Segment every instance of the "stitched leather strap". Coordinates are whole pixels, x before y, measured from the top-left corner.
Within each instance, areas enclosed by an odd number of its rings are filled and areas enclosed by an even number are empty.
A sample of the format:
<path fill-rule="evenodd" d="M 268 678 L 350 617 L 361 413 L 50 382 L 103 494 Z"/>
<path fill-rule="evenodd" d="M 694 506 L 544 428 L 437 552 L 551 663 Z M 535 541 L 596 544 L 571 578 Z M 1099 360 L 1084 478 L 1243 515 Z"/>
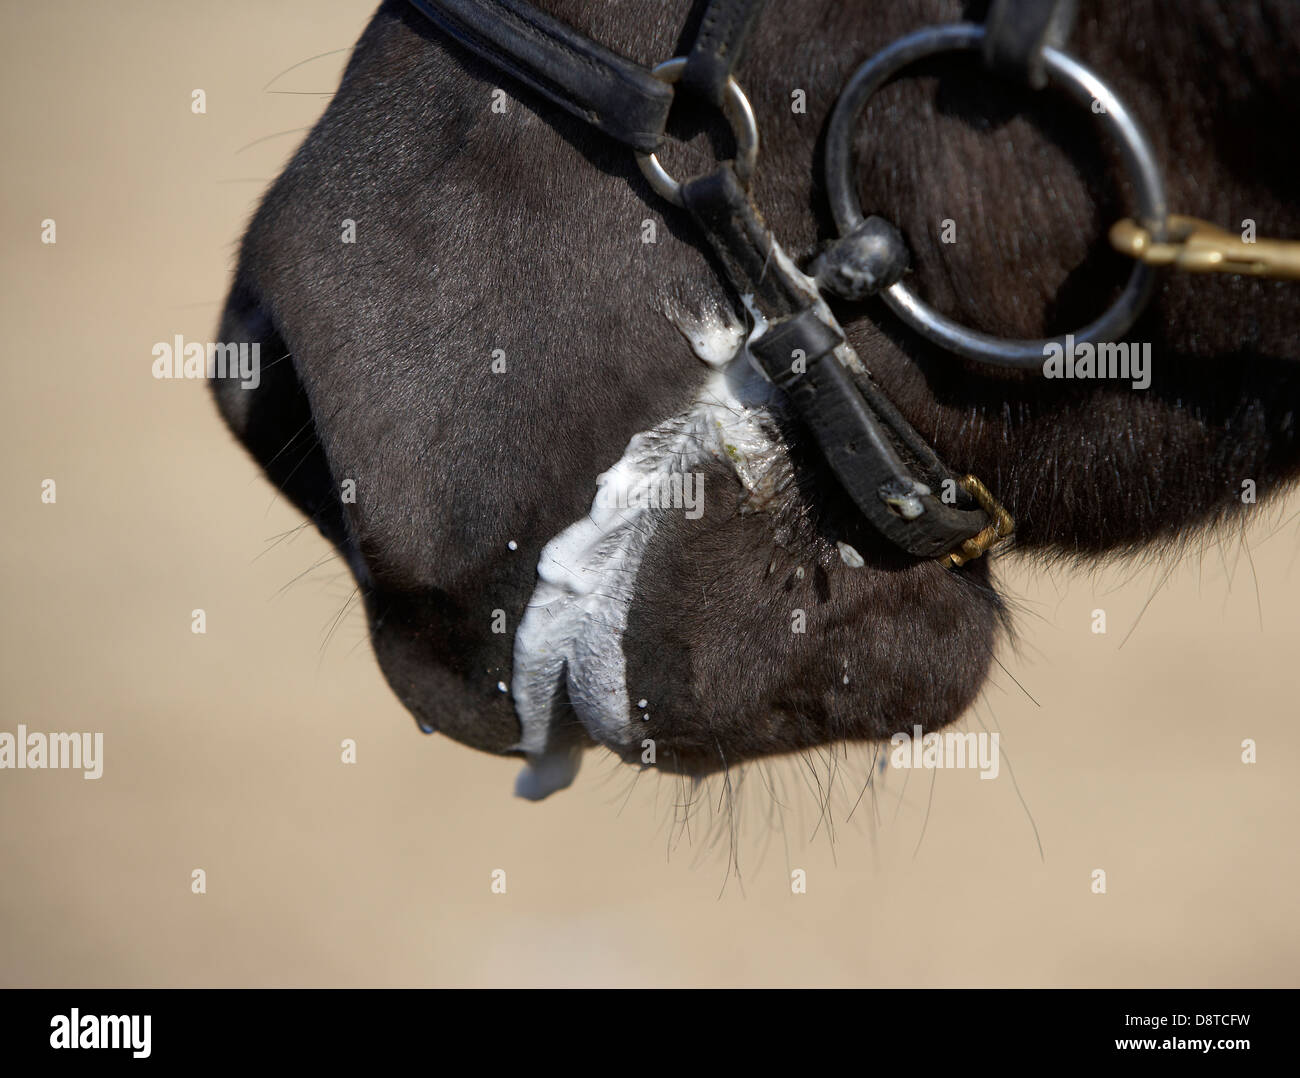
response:
<path fill-rule="evenodd" d="M 984 60 L 988 67 L 1001 70 L 1039 90 L 1047 84 L 1047 77 L 1042 55 L 1044 45 L 1060 48 L 1067 38 L 1076 14 L 1077 0 L 993 0 L 985 23 Z"/>
<path fill-rule="evenodd" d="M 520 0 L 412 0 L 414 7 L 455 40 L 563 108 L 616 139 L 644 153 L 653 153 L 659 146 L 673 98 L 673 89 L 640 65 L 605 48 Z"/>
<path fill-rule="evenodd" d="M 842 486 L 876 529 L 902 549 L 916 557 L 939 558 L 989 526 L 990 518 L 969 499 L 956 477 L 865 374 L 854 376 L 839 357 L 850 350 L 842 330 L 826 308 L 818 306 L 806 278 L 794 271 L 757 213 L 729 164 L 714 172 L 682 185 L 683 201 L 711 243 L 731 284 L 769 321 L 764 333 L 750 342 L 750 353 L 769 380 L 784 390 L 802 422 L 809 428 Z M 940 501 L 945 480 L 950 480 L 955 504 Z"/>
<path fill-rule="evenodd" d="M 722 106 L 727 82 L 743 54 L 745 43 L 768 0 L 710 0 L 688 58 L 681 82 L 684 87 L 703 96 L 717 106 Z"/>
<path fill-rule="evenodd" d="M 712 172 L 682 183 L 683 202 L 707 237 L 722 264 L 726 277 L 740 295 L 753 295 L 755 304 L 771 322 L 799 312 L 810 303 L 807 286 L 802 286 L 774 264 L 773 253 L 775 241 L 748 197 L 732 166 L 728 162 Z"/>

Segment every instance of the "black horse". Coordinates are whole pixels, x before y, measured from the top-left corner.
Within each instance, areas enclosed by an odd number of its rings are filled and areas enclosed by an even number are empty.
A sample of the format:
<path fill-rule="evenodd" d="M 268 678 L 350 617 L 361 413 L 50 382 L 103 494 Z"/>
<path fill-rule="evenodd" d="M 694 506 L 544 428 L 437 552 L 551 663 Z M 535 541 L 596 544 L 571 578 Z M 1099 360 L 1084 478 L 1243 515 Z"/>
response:
<path fill-rule="evenodd" d="M 347 557 L 362 589 L 378 663 L 420 725 L 494 754 L 527 751 L 544 773 L 522 789 L 535 795 L 565 784 L 583 747 L 602 742 L 625 759 L 698 775 L 762 756 L 952 723 L 979 693 L 1006 618 L 985 557 L 957 569 L 903 555 L 862 519 L 777 395 L 747 401 L 739 385 L 721 387 L 717 413 L 699 407 L 720 376 L 705 363 L 753 328 L 686 213 L 661 201 L 642 178 L 630 152 L 454 43 L 405 2 L 387 0 L 363 34 L 331 105 L 266 197 L 247 234 L 220 330 L 221 341 L 260 343 L 265 368 L 257 389 L 215 380 L 222 415 L 267 473 Z M 1086 559 L 1182 542 L 1280 491 L 1300 470 L 1300 288 L 1244 277 L 1168 274 L 1129 338 L 1151 344 L 1150 382 L 1054 380 L 985 368 L 925 343 L 876 300 L 832 305 L 870 376 L 946 462 L 982 478 L 1017 521 L 1013 549 L 1043 558 Z M 959 322 L 998 336 L 1043 337 L 1086 323 L 1115 296 L 1131 265 L 1106 244 L 1107 226 L 1130 210 L 1110 149 L 1072 102 L 989 75 L 973 57 L 926 60 L 874 98 L 858 133 L 861 203 L 896 223 L 909 244 L 912 288 Z M 1068 48 L 1114 86 L 1151 136 L 1173 211 L 1300 238 L 1300 9 L 1288 0 L 1084 2 Z M 804 266 L 833 231 L 817 161 L 834 99 L 857 64 L 899 36 L 925 25 L 984 18 L 984 4 L 938 0 L 873 5 L 810 0 L 768 6 L 737 72 L 764 133 L 753 196 L 793 260 Z M 541 0 L 539 7 L 611 49 L 647 66 L 683 51 L 704 6 L 691 0 Z M 636 557 L 581 522 L 600 518 L 593 502 L 656 454 L 701 476 L 700 512 L 640 505 L 627 536 Z M 669 158 L 687 173 L 713 139 L 674 115 L 674 132 L 699 135 Z M 554 581 L 590 555 L 603 571 L 577 598 Z M 528 614 L 551 604 L 570 621 L 561 644 Z M 711 423 L 729 408 L 745 412 L 746 432 L 719 433 Z"/>

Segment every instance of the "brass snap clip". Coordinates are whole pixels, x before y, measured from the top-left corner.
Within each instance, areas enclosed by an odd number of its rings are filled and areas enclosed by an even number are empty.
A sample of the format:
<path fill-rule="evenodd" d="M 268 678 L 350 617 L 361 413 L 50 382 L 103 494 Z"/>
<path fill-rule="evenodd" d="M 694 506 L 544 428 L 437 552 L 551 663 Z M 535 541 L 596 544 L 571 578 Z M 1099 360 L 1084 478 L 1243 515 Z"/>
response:
<path fill-rule="evenodd" d="M 979 557 L 997 543 L 1010 536 L 1014 530 L 1014 519 L 975 475 L 967 474 L 958 480 L 963 489 L 972 496 L 992 521 L 990 525 L 962 543 L 957 550 L 946 555 L 941 561 L 949 568 L 959 567 L 969 561 Z"/>
<path fill-rule="evenodd" d="M 1189 216 L 1171 215 L 1166 220 L 1166 237 L 1162 241 L 1153 239 L 1151 232 L 1131 219 L 1123 219 L 1111 227 L 1109 234 L 1110 242 L 1117 251 L 1148 265 L 1169 266 L 1182 271 L 1197 273 L 1220 273 L 1267 278 L 1300 280 L 1300 241 L 1261 238 L 1250 242 L 1209 222 Z"/>

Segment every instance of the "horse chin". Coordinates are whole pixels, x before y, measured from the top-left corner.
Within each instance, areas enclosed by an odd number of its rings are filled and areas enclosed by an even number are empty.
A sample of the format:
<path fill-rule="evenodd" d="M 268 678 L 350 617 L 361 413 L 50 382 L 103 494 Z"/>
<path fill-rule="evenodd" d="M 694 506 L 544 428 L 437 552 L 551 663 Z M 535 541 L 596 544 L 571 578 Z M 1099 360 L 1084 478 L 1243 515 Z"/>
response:
<path fill-rule="evenodd" d="M 523 736 L 516 747 L 529 761 L 515 788 L 519 795 L 536 800 L 572 783 L 585 748 L 600 744 L 630 765 L 698 777 L 761 758 L 850 741 L 886 741 L 899 731 L 935 730 L 956 720 L 971 703 L 986 675 L 1004 615 L 983 562 L 956 571 L 897 555 L 857 517 L 828 491 L 816 500 L 823 512 L 810 513 L 785 448 L 778 449 L 768 474 L 781 477 L 772 490 L 751 491 L 737 473 L 735 458 L 697 460 L 708 509 L 698 515 L 667 509 L 612 509 L 598 496 L 591 512 L 545 546 L 538 568 L 538 585 L 515 638 L 512 695 Z M 633 440 L 619 465 L 647 461 L 672 440 L 668 427 Z M 602 490 L 640 473 L 629 466 L 627 475 L 603 478 Z"/>

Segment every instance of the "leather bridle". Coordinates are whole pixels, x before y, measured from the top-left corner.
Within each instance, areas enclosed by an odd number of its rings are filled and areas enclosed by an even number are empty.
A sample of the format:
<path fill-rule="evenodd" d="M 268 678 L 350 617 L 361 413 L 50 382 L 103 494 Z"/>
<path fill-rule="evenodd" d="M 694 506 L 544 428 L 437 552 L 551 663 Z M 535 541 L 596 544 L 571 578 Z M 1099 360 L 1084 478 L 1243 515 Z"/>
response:
<path fill-rule="evenodd" d="M 862 64 L 851 77 L 832 112 L 826 137 L 825 170 L 832 211 L 839 234 L 802 273 L 781 249 L 748 193 L 758 149 L 758 131 L 752 109 L 732 74 L 767 0 L 710 0 L 690 52 L 648 69 L 605 48 L 521 0 L 412 0 L 413 6 L 459 43 L 631 150 L 654 191 L 689 212 L 717 255 L 727 281 L 755 318 L 747 350 L 764 377 L 782 390 L 855 505 L 879 532 L 907 554 L 960 566 L 1013 532 L 1012 519 L 977 477 L 952 472 L 868 376 L 823 298 L 823 291 L 856 301 L 878 294 L 906 325 L 946 349 L 987 365 L 1040 371 L 1048 347 L 1066 340 L 1009 340 L 967 329 L 927 306 L 901 279 L 909 258 L 902 235 L 882 217 L 864 214 L 857 198 L 852 150 L 854 130 L 871 95 L 904 67 L 931 54 L 958 50 L 979 51 L 987 66 L 1038 89 L 1052 82 L 1089 107 L 1116 139 L 1137 196 L 1138 220 L 1121 222 L 1112 230 L 1112 244 L 1137 260 L 1126 286 L 1107 312 L 1071 335 L 1075 345 L 1115 340 L 1127 331 L 1144 309 L 1156 285 L 1153 264 L 1269 276 L 1300 276 L 1297 245 L 1267 240 L 1272 256 L 1232 248 L 1233 238 L 1191 218 L 1168 218 L 1161 175 L 1152 147 L 1132 113 L 1096 73 L 1061 49 L 1073 21 L 1075 0 L 994 0 L 984 25 L 961 23 L 924 29 L 896 41 Z M 704 175 L 678 183 L 656 158 L 678 91 L 722 108 L 736 136 L 737 156 Z M 1183 264 L 1180 255 L 1195 242 L 1200 253 Z"/>

